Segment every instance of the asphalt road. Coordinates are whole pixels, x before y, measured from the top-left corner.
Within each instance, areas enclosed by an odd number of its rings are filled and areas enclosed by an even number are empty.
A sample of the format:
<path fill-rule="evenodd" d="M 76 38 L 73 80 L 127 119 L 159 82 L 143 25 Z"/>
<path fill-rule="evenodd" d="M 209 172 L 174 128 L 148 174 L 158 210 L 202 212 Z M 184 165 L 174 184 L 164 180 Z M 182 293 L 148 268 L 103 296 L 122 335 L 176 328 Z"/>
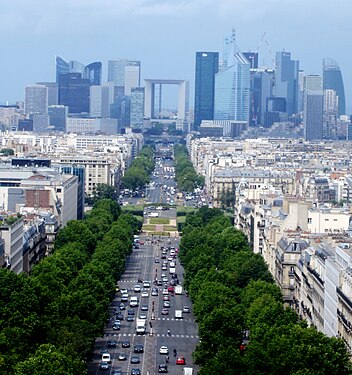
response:
<path fill-rule="evenodd" d="M 169 286 L 172 278 L 168 266 L 166 270 L 162 270 L 162 255 L 161 246 L 178 248 L 179 238 L 159 237 L 149 237 L 141 234 L 140 239 L 142 244 L 128 257 L 125 271 L 118 283 L 120 290 L 124 288 L 128 290 L 129 297 L 138 295 L 139 301 L 139 306 L 133 309 L 135 319 L 141 312 L 141 306 L 147 304 L 146 335 L 136 335 L 136 321 L 127 322 L 127 311 L 130 309 L 126 301 L 126 310 L 120 311 L 124 316 L 120 330 L 114 331 L 112 327 L 115 317 L 114 313 L 121 301 L 121 293 L 117 292 L 113 301 L 109 308 L 110 318 L 104 330 L 104 337 L 97 338 L 94 349 L 93 361 L 88 365 L 88 375 L 105 374 L 113 374 L 115 369 L 120 369 L 124 375 L 130 375 L 132 368 L 139 368 L 142 375 L 153 375 L 158 373 L 158 365 L 166 362 L 166 355 L 159 354 L 159 349 L 163 344 L 169 348 L 168 374 L 175 375 L 182 375 L 183 365 L 176 365 L 176 358 L 172 355 L 175 348 L 178 356 L 184 356 L 186 360 L 186 367 L 192 367 L 197 370 L 192 361 L 192 354 L 198 341 L 197 326 L 192 311 L 192 305 L 184 290 L 182 295 L 173 295 L 169 291 L 170 306 L 168 315 L 162 315 L 163 303 L 163 291 L 165 285 Z M 165 172 L 164 165 L 156 167 L 158 175 L 153 178 L 156 184 L 161 184 L 161 186 L 150 190 L 148 201 L 152 203 L 166 202 L 168 196 L 162 186 L 175 186 L 174 179 L 165 179 Z M 110 370 L 101 370 L 99 366 L 101 359 L 101 349 L 107 348 L 107 340 L 117 340 L 117 348 L 108 348 L 111 358 Z M 143 287 L 143 283 L 138 283 L 138 279 L 151 281 L 151 287 L 141 289 L 148 292 L 148 297 L 141 298 L 141 292 L 134 292 L 134 287 L 137 283 Z M 154 279 L 161 279 L 163 272 L 168 279 L 162 286 L 158 286 L 158 296 L 151 296 Z M 183 319 L 175 319 L 175 310 L 182 310 L 185 305 L 191 308 L 191 313 L 183 313 Z M 176 211 L 172 209 L 165 211 L 159 211 L 159 217 L 176 218 Z M 181 286 L 183 282 L 183 269 L 176 257 L 176 270 Z M 142 344 L 144 348 L 144 353 L 138 354 L 133 354 L 134 344 Z M 141 362 L 137 364 L 130 364 L 131 355 L 139 356 Z M 117 359 L 119 353 L 126 353 L 127 359 L 122 361 Z M 131 348 L 122 348 L 123 340 L 129 340 Z M 170 255 L 170 249 L 166 253 L 167 259 Z M 172 165 L 172 161 L 167 161 L 167 166 Z M 155 259 L 161 260 L 156 264 Z"/>

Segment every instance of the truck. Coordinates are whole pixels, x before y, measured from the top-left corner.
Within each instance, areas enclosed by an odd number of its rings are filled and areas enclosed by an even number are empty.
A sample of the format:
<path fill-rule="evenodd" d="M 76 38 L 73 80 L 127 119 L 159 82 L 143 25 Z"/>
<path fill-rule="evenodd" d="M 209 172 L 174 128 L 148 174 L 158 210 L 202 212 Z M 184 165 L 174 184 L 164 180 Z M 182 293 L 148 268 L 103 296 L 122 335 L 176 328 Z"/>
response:
<path fill-rule="evenodd" d="M 170 274 L 174 274 L 176 272 L 176 268 L 174 267 L 170 267 L 169 272 Z"/>
<path fill-rule="evenodd" d="M 192 375 L 194 374 L 193 369 L 193 368 L 188 367 L 184 367 L 183 370 L 183 375 Z"/>
<path fill-rule="evenodd" d="M 146 327 L 146 321 L 143 319 L 136 319 L 136 333 L 137 335 L 141 335 L 145 334 L 145 329 L 146 331 L 145 325 Z"/>
<path fill-rule="evenodd" d="M 181 295 L 183 291 L 183 289 L 181 285 L 176 285 L 175 288 L 175 294 L 177 295 Z"/>
<path fill-rule="evenodd" d="M 183 318 L 183 314 L 182 310 L 175 310 L 175 319 L 181 319 Z"/>

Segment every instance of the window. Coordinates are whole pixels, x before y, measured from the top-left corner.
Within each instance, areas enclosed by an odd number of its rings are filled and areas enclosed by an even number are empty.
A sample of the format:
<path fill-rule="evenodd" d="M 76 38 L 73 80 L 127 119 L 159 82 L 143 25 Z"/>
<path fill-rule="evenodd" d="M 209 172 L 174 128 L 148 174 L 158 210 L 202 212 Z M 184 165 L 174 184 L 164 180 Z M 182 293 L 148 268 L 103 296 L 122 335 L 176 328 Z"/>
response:
<path fill-rule="evenodd" d="M 312 218 L 308 218 L 308 224 L 312 224 Z"/>

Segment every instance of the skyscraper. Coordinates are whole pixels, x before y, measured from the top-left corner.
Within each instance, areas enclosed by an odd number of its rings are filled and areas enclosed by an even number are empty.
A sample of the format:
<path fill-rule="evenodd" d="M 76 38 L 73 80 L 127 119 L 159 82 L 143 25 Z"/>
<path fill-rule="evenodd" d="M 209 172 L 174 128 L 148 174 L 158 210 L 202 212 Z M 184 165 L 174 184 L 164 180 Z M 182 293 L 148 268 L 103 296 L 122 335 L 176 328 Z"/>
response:
<path fill-rule="evenodd" d="M 48 98 L 48 90 L 46 86 L 40 85 L 30 85 L 25 88 L 25 114 L 47 114 Z"/>
<path fill-rule="evenodd" d="M 69 109 L 69 113 L 89 113 L 89 105 L 90 83 L 88 79 L 82 78 L 80 73 L 69 73 L 67 74 L 61 74 L 59 80 L 59 104 L 67 106 Z"/>
<path fill-rule="evenodd" d="M 38 82 L 35 84 L 40 85 L 47 87 L 48 93 L 48 106 L 55 105 L 59 104 L 58 103 L 58 84 L 55 82 Z"/>
<path fill-rule="evenodd" d="M 253 69 L 257 69 L 258 67 L 258 52 L 243 52 L 243 54 L 249 62 L 250 64 L 250 68 Z"/>
<path fill-rule="evenodd" d="M 214 111 L 214 120 L 228 120 L 249 121 L 250 97 L 250 64 L 241 52 L 235 52 L 227 61 L 227 68 L 226 68 L 215 75 L 215 88 Z"/>
<path fill-rule="evenodd" d="M 90 86 L 90 116 L 95 117 L 106 118 L 110 118 L 110 106 L 114 100 L 114 86 L 109 84 L 98 86 Z"/>
<path fill-rule="evenodd" d="M 140 61 L 137 61 L 125 59 L 120 59 L 116 60 L 112 60 L 108 61 L 108 82 L 113 82 L 115 86 L 125 86 L 125 95 L 131 95 L 131 88 L 136 87 L 140 87 L 140 71 L 141 65 Z"/>
<path fill-rule="evenodd" d="M 100 62 L 93 62 L 85 67 L 85 78 L 88 78 L 92 86 L 93 85 L 97 85 L 95 86 L 101 85 L 102 78 L 101 80 L 102 74 L 102 63 Z"/>
<path fill-rule="evenodd" d="M 60 56 L 56 56 L 56 82 L 59 83 L 59 78 L 61 74 L 65 74 L 69 73 L 69 62 L 68 62 L 61 57 Z"/>
<path fill-rule="evenodd" d="M 131 128 L 143 129 L 144 109 L 144 89 L 143 87 L 139 87 L 137 88 L 132 88 L 131 91 L 131 95 L 130 116 L 130 124 Z"/>
<path fill-rule="evenodd" d="M 63 133 L 66 129 L 66 121 L 68 114 L 68 109 L 66 106 L 60 105 L 54 105 L 48 107 L 49 123 L 49 125 L 53 127 L 55 131 L 63 131 Z"/>
<path fill-rule="evenodd" d="M 200 125 L 202 120 L 213 120 L 214 116 L 214 104 L 215 82 L 215 74 L 218 73 L 219 63 L 219 52 L 196 52 L 195 86 L 195 96 L 194 119 L 194 124 L 196 128 Z"/>
<path fill-rule="evenodd" d="M 342 76 L 341 71 L 337 62 L 330 58 L 324 58 L 323 63 L 323 89 L 325 90 L 330 89 L 335 91 L 338 97 L 338 116 L 346 114 L 345 93 L 344 89 L 344 85 Z"/>
<path fill-rule="evenodd" d="M 304 122 L 305 140 L 321 140 L 323 136 L 323 104 L 324 100 L 323 89 L 323 78 L 318 75 L 309 75 L 305 77 L 304 105 Z"/>
<path fill-rule="evenodd" d="M 283 51 L 276 53 L 276 66 L 275 89 L 275 97 L 285 98 L 286 102 L 286 111 L 289 116 L 298 112 L 298 81 L 299 65 L 299 61 L 295 60 L 291 60 L 291 53 Z"/>

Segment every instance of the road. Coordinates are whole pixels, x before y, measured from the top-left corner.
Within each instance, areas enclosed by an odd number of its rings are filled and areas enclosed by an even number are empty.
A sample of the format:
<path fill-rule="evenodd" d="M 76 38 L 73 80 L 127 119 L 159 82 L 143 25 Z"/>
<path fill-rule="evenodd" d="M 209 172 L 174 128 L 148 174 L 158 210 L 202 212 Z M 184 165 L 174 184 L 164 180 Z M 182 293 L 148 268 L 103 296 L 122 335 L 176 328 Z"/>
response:
<path fill-rule="evenodd" d="M 120 369 L 123 375 L 130 375 L 132 367 L 140 369 L 142 375 L 153 375 L 158 373 L 158 365 L 166 363 L 166 355 L 159 354 L 160 346 L 167 346 L 169 350 L 168 374 L 175 375 L 181 375 L 184 365 L 176 365 L 176 358 L 172 355 L 175 348 L 178 356 L 184 356 L 186 360 L 186 367 L 192 367 L 197 370 L 192 361 L 192 354 L 198 341 L 197 328 L 190 301 L 183 291 L 183 295 L 174 295 L 170 291 L 167 296 L 170 300 L 169 315 L 163 315 L 163 290 L 170 285 L 172 278 L 169 265 L 171 260 L 170 252 L 178 248 L 179 238 L 160 237 L 141 234 L 139 238 L 140 244 L 127 259 L 125 271 L 118 283 L 120 289 L 127 289 L 129 297 L 138 295 L 139 301 L 139 306 L 133 309 L 135 319 L 142 313 L 142 305 L 147 305 L 146 335 L 136 335 L 136 321 L 127 322 L 128 310 L 130 309 L 126 301 L 126 310 L 120 310 L 125 319 L 121 321 L 121 329 L 116 331 L 112 328 L 115 318 L 115 312 L 121 302 L 121 293 L 117 292 L 109 308 L 110 319 L 104 331 L 104 337 L 98 338 L 95 343 L 93 360 L 88 367 L 88 374 L 114 374 L 115 370 Z M 165 179 L 165 166 L 172 167 L 172 161 L 166 161 L 156 166 L 157 175 L 152 178 L 158 186 L 151 190 L 148 198 L 149 202 L 157 203 L 165 202 L 175 198 L 171 195 L 166 194 L 171 191 L 163 185 L 176 186 L 172 178 Z M 111 356 L 111 363 L 108 370 L 101 370 L 99 366 L 101 359 L 101 349 L 107 349 Z M 176 218 L 176 209 L 164 211 L 157 211 L 160 218 Z M 176 271 L 180 285 L 183 283 L 183 268 L 175 257 Z M 183 313 L 183 319 L 175 319 L 175 310 L 181 310 L 186 306 L 190 307 L 190 313 Z M 142 344 L 145 352 L 137 355 L 133 353 L 135 344 Z M 154 279 L 161 279 L 163 273 L 168 280 L 159 285 L 153 285 Z M 130 364 L 131 356 L 140 356 L 140 364 Z M 107 348 L 108 340 L 117 340 L 117 347 Z M 143 287 L 143 283 L 138 282 L 139 279 L 152 282 L 150 287 Z M 123 340 L 129 340 L 131 348 L 122 348 Z M 151 292 L 153 286 L 158 288 L 158 296 L 152 296 Z M 126 353 L 127 360 L 118 360 L 119 353 Z M 135 292 L 133 287 L 137 284 L 142 286 L 141 292 Z M 168 249 L 166 254 L 162 255 L 162 247 Z M 163 261 L 167 263 L 166 270 L 162 270 Z M 141 297 L 143 291 L 148 293 L 148 297 Z M 167 259 L 162 259 L 163 255 Z"/>

